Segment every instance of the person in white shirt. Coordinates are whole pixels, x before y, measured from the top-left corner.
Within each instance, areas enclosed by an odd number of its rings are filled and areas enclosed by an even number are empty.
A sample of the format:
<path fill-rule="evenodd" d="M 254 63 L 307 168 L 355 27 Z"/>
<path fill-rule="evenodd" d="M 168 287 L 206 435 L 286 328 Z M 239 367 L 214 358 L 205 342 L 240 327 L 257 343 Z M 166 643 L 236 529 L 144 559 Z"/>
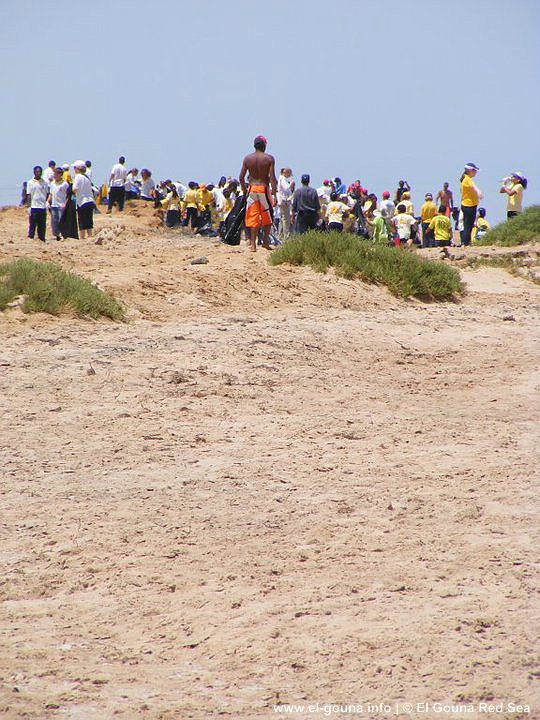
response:
<path fill-rule="evenodd" d="M 215 206 L 218 211 L 222 208 L 224 202 L 224 198 L 222 189 L 218 186 L 214 186 L 211 191 L 214 197 Z"/>
<path fill-rule="evenodd" d="M 278 179 L 277 194 L 278 212 L 280 221 L 279 224 L 279 236 L 282 241 L 286 240 L 290 236 L 291 213 L 291 208 L 292 198 L 295 188 L 295 182 L 291 168 L 282 168 Z"/>
<path fill-rule="evenodd" d="M 81 239 L 92 236 L 93 222 L 94 200 L 91 181 L 86 176 L 86 166 L 84 161 L 77 161 L 74 165 L 76 175 L 73 181 L 73 191 L 75 195 L 77 208 L 77 215 Z"/>
<path fill-rule="evenodd" d="M 43 175 L 43 179 L 50 185 L 54 178 L 54 176 L 56 165 L 55 161 L 51 160 L 48 164 L 48 167 L 44 170 Z"/>
<path fill-rule="evenodd" d="M 141 199 L 146 200 L 154 200 L 155 183 L 150 175 L 152 175 L 151 171 L 144 167 L 141 171 L 141 180 L 140 195 Z"/>
<path fill-rule="evenodd" d="M 61 217 L 67 201 L 70 186 L 68 182 L 63 179 L 63 171 L 61 167 L 55 168 L 54 178 L 49 187 L 49 191 L 48 202 L 50 207 L 51 217 L 51 226 L 52 232 L 58 242 L 61 240 L 60 225 Z"/>
<path fill-rule="evenodd" d="M 109 193 L 107 214 L 111 214 L 113 205 L 118 204 L 119 211 L 123 211 L 125 202 L 125 183 L 128 172 L 125 166 L 125 157 L 120 155 L 118 162 L 112 167 L 109 179 Z"/>
<path fill-rule="evenodd" d="M 396 209 L 397 213 L 394 217 L 393 220 L 401 245 L 405 244 L 411 246 L 413 243 L 413 234 L 416 229 L 417 231 L 417 222 L 414 216 L 407 212 L 407 206 L 403 203 L 399 203 Z"/>
<path fill-rule="evenodd" d="M 382 195 L 382 200 L 380 204 L 380 212 L 382 216 L 386 219 L 390 219 L 394 216 L 395 212 L 395 206 L 394 202 L 390 198 L 390 191 L 384 191 Z"/>
<path fill-rule="evenodd" d="M 137 199 L 139 196 L 139 188 L 137 178 L 138 172 L 138 168 L 132 168 L 128 174 L 126 178 L 125 185 L 125 199 Z"/>
<path fill-rule="evenodd" d="M 322 184 L 318 189 L 317 187 L 317 192 L 321 205 L 326 205 L 330 202 L 330 198 L 332 191 L 331 184 L 329 180 L 325 179 Z"/>
<path fill-rule="evenodd" d="M 178 181 L 172 181 L 172 185 L 175 187 L 180 198 L 183 199 L 187 190 L 187 187 L 182 182 Z"/>
<path fill-rule="evenodd" d="M 30 208 L 28 238 L 34 240 L 36 229 L 39 240 L 45 242 L 46 238 L 46 226 L 47 200 L 49 193 L 49 186 L 42 176 L 43 169 L 40 165 L 33 168 L 34 175 L 33 179 L 28 182 L 26 192 L 30 202 Z"/>

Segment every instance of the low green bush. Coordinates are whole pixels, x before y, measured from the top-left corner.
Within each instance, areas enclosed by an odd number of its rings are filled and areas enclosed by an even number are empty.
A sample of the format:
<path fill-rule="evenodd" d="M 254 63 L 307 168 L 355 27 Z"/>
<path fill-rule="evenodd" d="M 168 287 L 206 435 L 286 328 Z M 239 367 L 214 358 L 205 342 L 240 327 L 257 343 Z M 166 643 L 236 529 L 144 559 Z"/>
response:
<path fill-rule="evenodd" d="M 58 315 L 63 312 L 71 312 L 77 315 L 95 318 L 105 316 L 117 321 L 124 319 L 124 310 L 118 302 L 101 290 L 93 286 L 90 282 L 51 263 L 45 263 L 27 259 L 20 259 L 0 265 L 0 309 L 3 309 L 18 296 L 24 296 L 22 307 L 23 312 L 43 312 L 53 315 Z"/>
<path fill-rule="evenodd" d="M 358 278 L 364 281 L 384 285 L 396 296 L 440 300 L 448 300 L 464 291 L 458 270 L 440 262 L 436 262 L 421 258 L 414 253 L 398 248 L 379 246 L 348 233 L 310 231 L 306 234 L 292 236 L 287 242 L 272 253 L 269 260 L 272 265 L 287 263 L 293 265 L 308 265 L 318 272 L 325 272 L 332 266 L 338 275 L 348 278 Z"/>

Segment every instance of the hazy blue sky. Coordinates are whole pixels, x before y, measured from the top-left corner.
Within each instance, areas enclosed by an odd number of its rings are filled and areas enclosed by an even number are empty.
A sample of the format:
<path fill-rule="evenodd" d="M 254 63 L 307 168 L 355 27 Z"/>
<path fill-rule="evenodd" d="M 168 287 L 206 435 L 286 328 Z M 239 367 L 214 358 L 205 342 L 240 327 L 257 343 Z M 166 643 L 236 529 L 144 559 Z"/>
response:
<path fill-rule="evenodd" d="M 446 179 L 458 196 L 458 182 L 464 162 L 475 161 L 482 169 L 476 180 L 483 192 L 490 219 L 503 219 L 505 199 L 498 195 L 498 181 L 513 170 L 523 170 L 531 182 L 525 197 L 528 205 L 538 201 L 540 182 L 540 2 L 536 0 L 413 0 L 409 2 L 362 0 L 168 0 L 93 0 L 82 7 L 72 0 L 43 3 L 32 0 L 1 0 L 0 75 L 3 98 L 0 126 L 3 162 L 0 183 L 0 203 L 17 202 L 21 180 L 30 177 L 33 164 L 92 159 L 98 180 L 105 180 L 118 154 L 124 154 L 129 165 L 150 167 L 155 177 L 207 182 L 224 174 L 238 175 L 243 155 L 251 150 L 254 135 L 265 134 L 278 166 L 291 165 L 296 176 L 309 171 L 315 184 L 336 174 L 348 181 L 358 178 L 377 195 L 406 177 L 413 187 L 413 200 L 418 208 L 426 191 L 436 192 Z"/>

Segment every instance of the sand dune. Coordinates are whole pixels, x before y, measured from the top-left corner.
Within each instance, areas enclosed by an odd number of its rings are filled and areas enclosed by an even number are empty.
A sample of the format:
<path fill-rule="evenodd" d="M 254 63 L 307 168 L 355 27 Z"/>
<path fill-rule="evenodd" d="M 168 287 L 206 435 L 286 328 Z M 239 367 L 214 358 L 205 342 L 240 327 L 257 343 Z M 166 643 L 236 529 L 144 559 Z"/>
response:
<path fill-rule="evenodd" d="M 519 702 L 533 706 L 527 717 L 539 717 L 536 578 L 539 522 L 533 475 L 538 467 L 538 352 L 540 289 L 499 269 L 463 270 L 470 291 L 460 303 L 432 304 L 395 300 L 385 289 L 297 268 L 269 268 L 264 251 L 255 254 L 160 228 L 151 209 L 131 205 L 126 213 L 95 219 L 102 245 L 94 240 L 39 243 L 26 240 L 25 211 L 12 208 L 0 214 L 0 260 L 25 256 L 57 261 L 111 291 L 128 305 L 128 324 L 23 314 L 18 308 L 0 314 L 2 399 L 2 464 L 0 716 L 7 718 L 143 718 L 164 720 L 213 717 L 274 718 L 276 703 Z M 191 265 L 191 259 L 205 255 L 209 264 Z M 317 717 L 300 711 L 290 717 Z"/>

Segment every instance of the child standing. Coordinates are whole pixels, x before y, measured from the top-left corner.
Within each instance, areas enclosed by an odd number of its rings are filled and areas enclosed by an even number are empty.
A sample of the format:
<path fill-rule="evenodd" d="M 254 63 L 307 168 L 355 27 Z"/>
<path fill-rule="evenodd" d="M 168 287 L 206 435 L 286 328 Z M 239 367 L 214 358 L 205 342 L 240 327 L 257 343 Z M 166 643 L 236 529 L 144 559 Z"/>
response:
<path fill-rule="evenodd" d="M 452 238 L 452 225 L 450 220 L 446 213 L 446 206 L 441 204 L 438 210 L 438 214 L 429 221 L 429 228 L 434 236 L 435 247 L 445 247 L 450 246 Z"/>

